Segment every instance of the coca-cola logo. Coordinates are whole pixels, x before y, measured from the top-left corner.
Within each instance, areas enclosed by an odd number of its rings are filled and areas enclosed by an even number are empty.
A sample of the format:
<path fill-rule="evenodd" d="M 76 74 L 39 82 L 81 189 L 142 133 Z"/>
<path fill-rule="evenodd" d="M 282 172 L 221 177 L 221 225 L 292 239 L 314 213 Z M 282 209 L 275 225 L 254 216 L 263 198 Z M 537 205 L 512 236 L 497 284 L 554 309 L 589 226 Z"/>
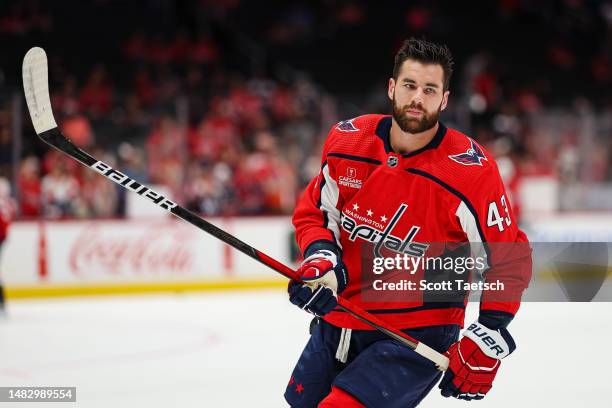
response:
<path fill-rule="evenodd" d="M 193 234 L 175 222 L 168 222 L 155 224 L 142 229 L 127 229 L 120 231 L 113 228 L 103 229 L 100 225 L 93 223 L 85 227 L 71 246 L 69 260 L 71 272 L 78 275 L 101 273 L 116 275 L 133 275 L 133 274 L 154 276 L 184 274 L 190 273 L 194 264 L 195 248 L 189 243 L 194 241 Z"/>

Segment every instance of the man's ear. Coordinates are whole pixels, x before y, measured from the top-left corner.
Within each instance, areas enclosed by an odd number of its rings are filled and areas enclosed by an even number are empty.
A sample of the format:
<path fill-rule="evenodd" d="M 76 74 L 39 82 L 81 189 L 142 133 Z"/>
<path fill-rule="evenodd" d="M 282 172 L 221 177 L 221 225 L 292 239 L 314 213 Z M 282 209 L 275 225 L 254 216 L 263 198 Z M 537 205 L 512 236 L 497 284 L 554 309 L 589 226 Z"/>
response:
<path fill-rule="evenodd" d="M 390 78 L 388 84 L 388 96 L 390 100 L 393 100 L 395 87 L 395 82 L 394 78 Z"/>
<path fill-rule="evenodd" d="M 442 103 L 441 101 L 440 110 L 443 111 L 447 107 L 449 94 L 450 94 L 450 91 L 445 91 L 443 94 Z"/>

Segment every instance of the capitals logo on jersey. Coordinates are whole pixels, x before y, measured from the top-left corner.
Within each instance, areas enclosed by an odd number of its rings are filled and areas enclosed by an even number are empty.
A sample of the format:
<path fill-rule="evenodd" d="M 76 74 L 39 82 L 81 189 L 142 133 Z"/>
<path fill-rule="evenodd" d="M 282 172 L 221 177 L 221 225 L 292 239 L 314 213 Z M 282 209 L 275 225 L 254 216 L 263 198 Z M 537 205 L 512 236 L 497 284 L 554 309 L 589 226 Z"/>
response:
<path fill-rule="evenodd" d="M 482 150 L 474 141 L 470 139 L 471 145 L 467 152 L 461 153 L 454 155 L 447 156 L 454 161 L 463 165 L 477 165 L 482 166 L 482 160 L 488 160 L 484 154 Z"/>
<path fill-rule="evenodd" d="M 386 226 L 356 213 L 359 207 L 356 203 L 353 206 L 353 211 L 347 208 L 341 213 L 341 226 L 349 235 L 349 240 L 354 242 L 357 238 L 375 244 L 373 253 L 377 257 L 382 257 L 381 249 L 384 247 L 398 254 L 406 254 L 410 256 L 420 257 L 424 256 L 425 252 L 429 248 L 429 244 L 413 241 L 421 227 L 413 224 L 404 238 L 393 235 L 393 230 L 409 205 L 401 204 Z M 372 210 L 367 211 L 368 216 L 372 216 Z M 386 217 L 380 218 L 386 222 Z"/>

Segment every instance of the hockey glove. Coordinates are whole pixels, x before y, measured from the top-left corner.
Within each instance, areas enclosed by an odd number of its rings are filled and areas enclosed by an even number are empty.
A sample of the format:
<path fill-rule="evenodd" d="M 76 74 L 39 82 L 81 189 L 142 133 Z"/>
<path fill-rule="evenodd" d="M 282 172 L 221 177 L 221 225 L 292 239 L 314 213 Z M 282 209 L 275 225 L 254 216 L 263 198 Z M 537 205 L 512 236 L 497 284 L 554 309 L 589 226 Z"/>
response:
<path fill-rule="evenodd" d="M 465 400 L 482 399 L 491 388 L 502 359 L 512 353 L 516 347 L 514 341 L 505 327 L 494 330 L 489 328 L 478 321 L 470 325 L 461 340 L 453 344 L 446 353 L 449 358 L 449 366 L 439 386 L 444 397 L 452 396 L 456 398 Z"/>
<path fill-rule="evenodd" d="M 299 283 L 295 281 L 290 281 L 288 289 L 290 301 L 299 307 L 317 316 L 323 316 L 333 310 L 337 305 L 337 294 L 342 292 L 348 283 L 348 276 L 345 265 L 342 261 L 339 251 L 330 244 L 325 248 L 318 249 L 312 252 L 302 263 L 297 271 L 303 283 Z"/>

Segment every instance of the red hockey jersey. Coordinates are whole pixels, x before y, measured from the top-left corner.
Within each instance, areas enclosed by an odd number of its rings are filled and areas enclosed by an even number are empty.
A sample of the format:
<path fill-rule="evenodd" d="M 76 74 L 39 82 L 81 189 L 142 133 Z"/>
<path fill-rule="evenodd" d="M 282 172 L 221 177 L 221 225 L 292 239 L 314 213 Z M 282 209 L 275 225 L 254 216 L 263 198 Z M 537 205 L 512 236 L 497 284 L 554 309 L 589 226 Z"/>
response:
<path fill-rule="evenodd" d="M 512 293 L 514 297 L 501 299 L 493 290 L 484 289 L 480 299 L 480 309 L 514 315 L 519 307 L 521 294 L 528 284 L 531 276 L 531 251 L 525 234 L 518 229 L 495 162 L 491 156 L 471 138 L 440 123 L 438 130 L 431 142 L 419 150 L 403 155 L 393 152 L 390 143 L 391 116 L 383 115 L 365 115 L 333 125 L 324 147 L 320 173 L 312 180 L 299 200 L 293 218 L 298 244 L 303 252 L 314 242 L 329 241 L 340 247 L 349 275 L 349 283 L 342 296 L 399 328 L 405 328 L 446 324 L 463 324 L 466 301 L 465 295 L 458 301 L 430 301 L 425 296 L 421 298 L 394 296 L 377 301 L 365 295 L 371 282 L 365 275 L 372 275 L 372 264 L 364 250 L 374 252 L 374 257 L 401 254 L 424 256 L 439 243 L 447 247 L 477 243 L 486 262 L 484 282 L 503 281 L 505 294 Z M 343 311 L 335 310 L 324 317 L 326 321 L 340 327 L 366 330 L 371 328 Z M 426 277 L 427 270 L 420 270 L 414 277 Z"/>
<path fill-rule="evenodd" d="M 15 211 L 13 202 L 11 198 L 9 197 L 0 196 L 0 244 L 5 240 L 8 234 L 9 227 L 11 223 Z"/>

